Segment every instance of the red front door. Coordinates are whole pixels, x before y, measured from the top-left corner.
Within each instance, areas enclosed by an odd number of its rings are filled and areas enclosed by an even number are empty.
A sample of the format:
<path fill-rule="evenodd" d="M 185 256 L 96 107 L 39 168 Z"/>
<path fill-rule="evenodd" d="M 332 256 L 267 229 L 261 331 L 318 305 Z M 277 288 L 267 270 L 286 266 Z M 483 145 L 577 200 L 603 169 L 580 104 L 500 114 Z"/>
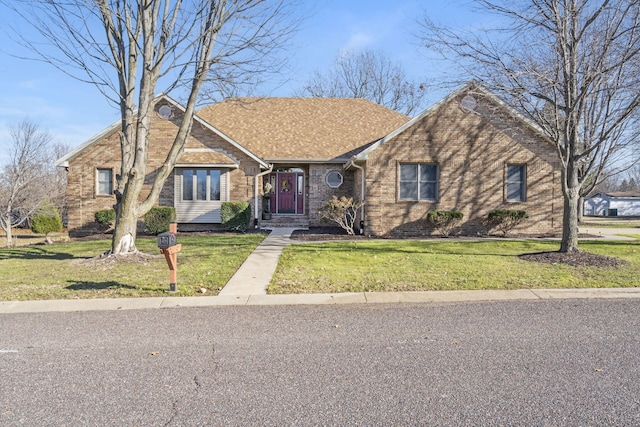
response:
<path fill-rule="evenodd" d="M 296 173 L 277 173 L 277 213 L 284 214 L 296 214 L 296 205 L 297 185 Z"/>
<path fill-rule="evenodd" d="M 304 194 L 305 190 L 304 173 L 298 172 L 277 172 L 269 176 L 269 181 L 273 186 L 275 196 L 271 198 L 270 203 L 271 212 L 278 214 L 304 214 Z"/>

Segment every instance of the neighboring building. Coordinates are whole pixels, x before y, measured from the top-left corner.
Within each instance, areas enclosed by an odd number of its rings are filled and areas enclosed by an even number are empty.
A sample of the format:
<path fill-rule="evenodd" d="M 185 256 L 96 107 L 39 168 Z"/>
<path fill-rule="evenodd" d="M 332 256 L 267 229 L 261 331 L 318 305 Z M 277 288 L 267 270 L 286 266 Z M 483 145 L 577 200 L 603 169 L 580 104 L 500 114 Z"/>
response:
<path fill-rule="evenodd" d="M 640 216 L 640 192 L 611 192 L 607 193 L 599 192 L 584 200 L 583 210 L 584 216 Z"/>
<path fill-rule="evenodd" d="M 560 230 L 563 204 L 559 181 L 560 171 L 554 148 L 532 125 L 494 95 L 475 83 L 469 83 L 413 119 L 362 99 L 284 98 L 251 98 L 231 99 L 198 110 L 189 141 L 162 193 L 158 204 L 175 206 L 181 230 L 216 227 L 220 222 L 220 206 L 225 201 L 249 201 L 259 226 L 323 226 L 317 211 L 332 196 L 352 196 L 366 201 L 362 211 L 366 234 L 382 236 L 428 235 L 434 232 L 424 220 L 429 210 L 459 210 L 464 213 L 463 234 L 483 234 L 487 232 L 484 220 L 492 209 L 522 209 L 530 216 L 516 232 L 533 235 L 556 233 Z M 90 233 L 96 229 L 93 216 L 96 210 L 110 208 L 115 200 L 111 194 L 120 162 L 118 135 L 119 127 L 118 122 L 56 162 L 68 170 L 69 229 L 72 234 Z M 176 132 L 183 108 L 167 96 L 158 99 L 151 132 L 148 175 L 150 181 L 161 163 Z M 272 220 L 262 220 L 262 188 L 266 181 L 274 186 L 269 201 Z"/>

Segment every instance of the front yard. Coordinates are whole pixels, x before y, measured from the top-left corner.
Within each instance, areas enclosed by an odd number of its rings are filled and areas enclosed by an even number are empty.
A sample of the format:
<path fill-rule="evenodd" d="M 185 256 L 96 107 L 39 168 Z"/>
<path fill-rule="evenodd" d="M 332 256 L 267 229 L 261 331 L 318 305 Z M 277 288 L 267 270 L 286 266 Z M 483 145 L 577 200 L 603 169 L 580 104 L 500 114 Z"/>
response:
<path fill-rule="evenodd" d="M 91 260 L 110 248 L 110 240 L 90 241 L 0 249 L 0 300 L 21 300 L 163 296 L 169 288 L 169 271 L 164 256 L 159 254 L 155 238 L 137 238 L 138 249 L 154 256 L 146 262 L 117 263 Z M 178 295 L 216 295 L 253 250 L 265 238 L 263 234 L 224 234 L 207 236 L 180 236 L 179 241 L 183 248 L 178 257 Z"/>
<path fill-rule="evenodd" d="M 373 241 L 338 242 L 289 246 L 284 251 L 280 263 L 269 288 L 269 293 L 322 293 L 345 292 L 499 289 L 549 288 L 640 287 L 640 242 L 598 241 L 581 242 L 580 246 L 582 251 L 619 258 L 629 262 L 625 265 L 613 268 L 583 267 L 573 267 L 563 264 L 545 264 L 521 260 L 518 255 L 539 252 L 555 251 L 560 247 L 558 242 L 494 240 L 466 241 L 436 240 L 379 240 Z"/>
<path fill-rule="evenodd" d="M 268 293 L 305 293 L 488 289 L 626 287 L 640 286 L 640 241 L 585 241 L 580 244 L 583 251 L 622 259 L 628 263 L 614 268 L 574 267 L 563 264 L 543 264 L 520 259 L 519 255 L 557 250 L 560 243 L 528 240 L 432 240 L 363 240 L 300 244 L 294 244 L 285 248 Z M 5 249 L 0 249 L 0 301 L 19 300 L 163 296 L 168 288 L 168 268 L 163 256 L 159 254 L 155 238 L 139 238 L 137 243 L 140 250 L 154 256 L 146 262 L 104 262 L 91 259 L 109 248 L 110 242 L 106 240 L 65 243 Z M 262 234 L 216 234 L 203 236 L 180 235 L 179 241 L 184 247 L 178 258 L 178 295 L 216 295 L 263 238 Z"/>

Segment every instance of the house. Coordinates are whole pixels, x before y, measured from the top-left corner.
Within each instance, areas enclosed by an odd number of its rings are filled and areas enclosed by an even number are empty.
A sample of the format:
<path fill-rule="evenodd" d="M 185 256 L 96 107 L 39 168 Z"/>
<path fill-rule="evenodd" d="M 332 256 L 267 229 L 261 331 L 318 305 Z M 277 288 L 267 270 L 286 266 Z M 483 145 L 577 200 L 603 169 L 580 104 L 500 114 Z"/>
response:
<path fill-rule="evenodd" d="M 461 210 L 464 214 L 463 233 L 470 234 L 486 233 L 485 217 L 492 209 L 518 209 L 527 211 L 529 219 L 516 231 L 533 235 L 557 233 L 561 226 L 562 208 L 559 165 L 554 148 L 534 126 L 489 91 L 472 82 L 464 86 L 412 119 L 363 99 L 282 98 L 239 98 L 214 104 L 197 111 L 189 140 L 161 194 L 159 204 L 175 207 L 180 230 L 217 228 L 220 223 L 220 205 L 226 201 L 246 201 L 251 204 L 255 223 L 258 227 L 324 225 L 317 211 L 332 196 L 352 196 L 366 201 L 359 215 L 367 234 L 381 236 L 428 235 L 435 232 L 423 219 L 429 210 Z M 68 225 L 72 235 L 95 232 L 94 212 L 113 206 L 114 179 L 120 163 L 118 122 L 57 161 L 68 170 Z M 149 183 L 163 160 L 184 110 L 178 103 L 166 96 L 159 96 L 151 128 L 148 175 Z M 268 207 L 273 219 L 263 220 L 260 214 L 265 207 L 261 192 L 266 181 L 273 185 Z"/>
<path fill-rule="evenodd" d="M 640 192 L 599 192 L 589 197 L 584 200 L 583 209 L 584 216 L 640 216 Z"/>

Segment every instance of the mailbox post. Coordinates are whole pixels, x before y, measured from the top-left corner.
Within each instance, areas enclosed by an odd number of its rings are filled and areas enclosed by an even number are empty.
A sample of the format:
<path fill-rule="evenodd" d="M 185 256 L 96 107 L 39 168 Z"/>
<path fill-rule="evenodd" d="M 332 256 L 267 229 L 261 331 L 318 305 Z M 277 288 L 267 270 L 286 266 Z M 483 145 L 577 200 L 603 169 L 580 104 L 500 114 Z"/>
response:
<path fill-rule="evenodd" d="M 177 223 L 170 223 L 170 232 L 161 233 L 157 236 L 158 246 L 162 254 L 164 254 L 166 260 L 169 268 L 170 274 L 169 273 L 170 288 L 169 292 L 177 292 L 177 255 L 181 250 L 181 244 L 178 244 L 176 239 L 177 227 Z"/>

